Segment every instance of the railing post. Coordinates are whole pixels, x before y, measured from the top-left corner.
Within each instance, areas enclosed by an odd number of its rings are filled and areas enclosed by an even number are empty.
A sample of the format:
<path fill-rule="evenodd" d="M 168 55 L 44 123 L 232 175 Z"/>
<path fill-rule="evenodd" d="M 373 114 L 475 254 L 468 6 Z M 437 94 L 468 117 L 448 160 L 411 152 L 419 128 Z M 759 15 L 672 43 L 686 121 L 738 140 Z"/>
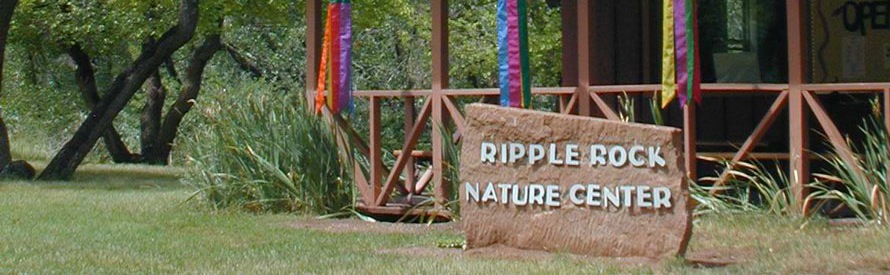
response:
<path fill-rule="evenodd" d="M 306 36 L 306 62 L 305 66 L 306 70 L 305 76 L 306 100 L 306 104 L 310 107 L 314 105 L 314 93 L 317 87 L 318 69 L 320 58 L 320 52 L 322 39 L 321 0 L 306 0 L 306 21 L 307 27 Z"/>
<path fill-rule="evenodd" d="M 404 128 L 405 140 L 409 139 L 410 131 L 413 127 L 414 123 L 415 110 L 414 106 L 415 98 L 407 95 L 404 99 Z M 405 170 L 405 189 L 409 191 L 412 194 L 416 193 L 415 190 L 415 159 L 409 154 Z M 402 152 L 403 155 L 410 152 Z"/>
<path fill-rule="evenodd" d="M 697 139 L 696 106 L 694 101 L 689 101 L 683 109 L 683 116 L 684 124 L 683 133 L 685 166 L 687 170 L 687 177 L 693 181 L 697 181 L 697 148 L 696 137 Z"/>
<path fill-rule="evenodd" d="M 449 195 L 448 192 L 450 186 L 444 178 L 444 162 L 445 162 L 443 138 L 444 118 L 442 98 L 444 89 L 448 88 L 448 5 L 448 0 L 433 0 L 431 9 L 432 13 L 432 95 L 429 100 L 432 100 L 432 131 L 433 175 L 434 193 L 437 204 L 446 203 Z"/>
<path fill-rule="evenodd" d="M 577 1 L 577 40 L 578 44 L 577 51 L 577 69 L 578 75 L 577 80 L 576 93 L 578 108 L 578 115 L 587 116 L 591 116 L 591 99 L 589 91 L 590 79 L 590 64 L 589 60 L 590 52 L 590 4 L 588 0 Z"/>
<path fill-rule="evenodd" d="M 807 212 L 802 204 L 808 193 L 806 186 L 809 180 L 808 134 L 807 107 L 803 97 L 804 90 L 801 88 L 804 82 L 805 70 L 804 60 L 807 50 L 805 43 L 805 27 L 802 20 L 804 13 L 806 1 L 796 0 L 786 0 L 788 43 L 789 87 L 789 145 L 790 149 L 789 162 L 789 174 L 791 187 L 799 210 L 803 213 Z"/>
<path fill-rule="evenodd" d="M 381 140 L 381 113 L 380 98 L 371 96 L 369 100 L 369 123 L 370 132 L 369 136 L 370 160 L 370 176 L 369 183 L 372 187 L 372 193 L 375 198 L 380 194 L 383 182 L 381 182 L 383 175 L 382 167 Z M 374 204 L 374 202 L 370 202 L 369 203 Z"/>

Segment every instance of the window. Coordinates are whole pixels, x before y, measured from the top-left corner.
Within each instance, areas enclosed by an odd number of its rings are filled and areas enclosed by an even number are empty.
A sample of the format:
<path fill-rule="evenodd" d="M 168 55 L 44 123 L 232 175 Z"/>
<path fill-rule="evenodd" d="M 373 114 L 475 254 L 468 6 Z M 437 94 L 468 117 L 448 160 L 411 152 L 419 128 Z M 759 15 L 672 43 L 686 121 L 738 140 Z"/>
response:
<path fill-rule="evenodd" d="M 726 5 L 726 21 L 727 35 L 726 40 L 727 52 L 751 52 L 751 29 L 752 5 L 750 0 L 727 0 Z"/>

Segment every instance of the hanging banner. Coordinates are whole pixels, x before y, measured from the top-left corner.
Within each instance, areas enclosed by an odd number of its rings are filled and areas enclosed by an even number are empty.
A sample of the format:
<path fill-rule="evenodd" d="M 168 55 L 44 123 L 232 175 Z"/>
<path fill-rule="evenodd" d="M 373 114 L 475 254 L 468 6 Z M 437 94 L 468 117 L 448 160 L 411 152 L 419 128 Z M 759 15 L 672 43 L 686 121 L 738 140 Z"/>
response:
<path fill-rule="evenodd" d="M 351 68 L 352 30 L 351 6 L 349 0 L 332 0 L 329 4 L 325 24 L 325 28 L 316 94 L 316 111 L 320 113 L 326 102 L 327 106 L 332 113 L 337 114 L 345 109 L 351 111 L 353 107 L 352 94 Z"/>
<path fill-rule="evenodd" d="M 525 0 L 498 0 L 496 17 L 497 21 L 500 104 L 507 107 L 529 108 L 531 104 L 531 84 L 529 58 L 527 21 L 527 6 Z"/>
<path fill-rule="evenodd" d="M 688 100 L 692 99 L 697 103 L 701 104 L 701 93 L 700 86 L 701 76 L 698 38 L 698 24 L 695 0 L 665 0 L 663 8 L 663 27 L 662 72 L 662 108 L 666 107 L 676 96 L 681 106 L 685 106 Z"/>

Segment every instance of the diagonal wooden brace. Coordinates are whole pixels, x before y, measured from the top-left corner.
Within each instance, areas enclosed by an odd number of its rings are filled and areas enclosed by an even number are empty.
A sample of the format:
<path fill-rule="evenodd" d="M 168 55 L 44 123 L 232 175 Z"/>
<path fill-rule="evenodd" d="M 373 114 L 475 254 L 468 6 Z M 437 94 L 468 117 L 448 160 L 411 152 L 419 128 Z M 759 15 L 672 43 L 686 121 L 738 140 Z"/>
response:
<path fill-rule="evenodd" d="M 752 133 L 734 156 L 726 168 L 721 174 L 713 186 L 718 187 L 724 185 L 727 180 L 731 177 L 730 170 L 734 169 L 738 163 L 748 155 L 767 132 L 775 120 L 779 115 L 782 109 L 787 105 L 788 99 L 788 91 L 786 90 L 781 93 L 768 110 L 764 118 L 761 120 Z M 715 188 L 710 191 L 712 195 L 717 194 L 721 191 Z"/>
<path fill-rule="evenodd" d="M 428 97 L 425 102 L 415 123 L 409 134 L 409 138 L 405 142 L 402 149 L 402 152 L 409 152 L 413 150 L 420 136 L 426 125 L 431 113 L 433 97 Z M 378 195 L 374 205 L 377 206 L 384 206 L 389 195 L 392 191 L 398 178 L 403 170 L 407 161 L 411 154 L 407 153 L 404 153 L 399 155 L 393 167 L 393 170 L 389 174 L 383 186 L 382 192 Z"/>
<path fill-rule="evenodd" d="M 802 94 L 813 113 L 825 132 L 830 142 L 845 163 L 853 168 L 855 175 L 862 180 L 866 179 L 865 175 L 854 154 L 846 142 L 834 123 L 821 104 L 810 92 L 804 91 Z"/>

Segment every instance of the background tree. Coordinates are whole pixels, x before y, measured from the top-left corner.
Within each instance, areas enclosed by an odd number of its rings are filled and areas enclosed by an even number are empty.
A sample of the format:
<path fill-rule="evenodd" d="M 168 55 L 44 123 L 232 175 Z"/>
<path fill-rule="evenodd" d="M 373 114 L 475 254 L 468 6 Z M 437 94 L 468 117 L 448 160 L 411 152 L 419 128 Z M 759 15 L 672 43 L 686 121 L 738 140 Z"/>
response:
<path fill-rule="evenodd" d="M 18 1 L 16 0 L 5 0 L 0 2 L 0 85 L 3 81 L 2 74 L 4 66 L 7 36 L 9 31 L 11 19 Z M 0 113 L 0 167 L 6 167 L 12 160 L 8 130 L 5 123 L 2 118 L 2 113 Z M 0 92 L 2 92 L 2 85 L 0 86 Z"/>

